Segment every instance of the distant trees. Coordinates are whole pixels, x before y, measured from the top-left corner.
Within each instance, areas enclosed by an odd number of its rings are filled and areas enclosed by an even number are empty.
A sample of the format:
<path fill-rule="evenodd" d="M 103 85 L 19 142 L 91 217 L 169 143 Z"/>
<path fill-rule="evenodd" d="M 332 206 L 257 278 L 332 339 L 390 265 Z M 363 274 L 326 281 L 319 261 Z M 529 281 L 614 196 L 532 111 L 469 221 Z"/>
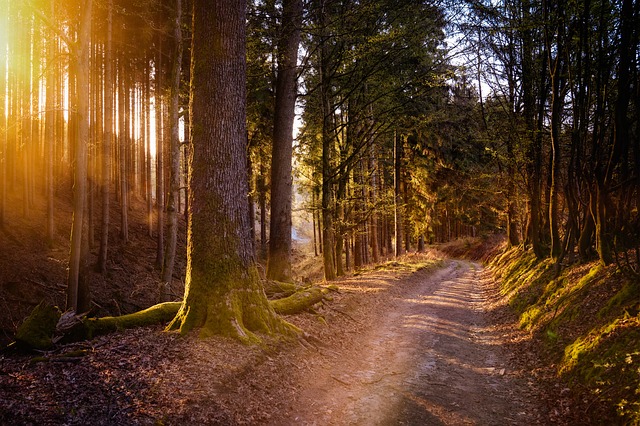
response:
<path fill-rule="evenodd" d="M 141 4 L 111 0 L 106 2 L 86 2 L 76 5 L 53 2 L 2 2 L 2 35 L 0 39 L 0 116 L 0 189 L 0 217 L 5 226 L 15 213 L 37 218 L 41 194 L 46 200 L 47 239 L 52 246 L 62 226 L 56 223 L 55 203 L 74 189 L 74 217 L 69 269 L 69 305 L 89 309 L 89 302 L 76 302 L 78 289 L 85 263 L 93 256 L 94 234 L 99 236 L 99 249 L 95 259 L 96 269 L 104 274 L 109 268 L 109 236 L 115 229 L 125 243 L 128 239 L 130 211 L 147 207 L 150 230 L 153 220 L 160 224 L 156 229 L 164 232 L 164 222 L 151 215 L 152 201 L 164 199 L 166 188 L 154 192 L 152 184 L 169 175 L 169 163 L 173 168 L 172 190 L 183 190 L 184 175 L 183 155 L 179 142 L 166 167 L 152 167 L 155 154 L 163 151 L 168 144 L 168 98 L 164 94 L 169 86 L 172 60 L 160 56 L 174 57 L 173 51 L 180 45 L 171 34 L 171 14 L 161 2 L 152 1 Z M 118 202 L 120 217 L 119 226 L 112 226 L 110 212 L 112 197 Z M 187 205 L 179 193 L 171 198 L 176 213 Z M 185 110 L 186 98 L 178 93 L 177 109 Z M 153 120 L 157 125 L 158 133 L 151 132 Z M 6 206 L 9 199 L 16 208 Z M 167 208 L 160 202 L 159 212 Z M 178 82 L 184 77 L 179 69 Z"/>
<path fill-rule="evenodd" d="M 468 22 L 468 34 L 479 33 L 475 46 L 482 57 L 479 61 L 482 80 L 493 87 L 490 97 L 505 100 L 505 110 L 514 124 L 510 130 L 514 155 L 507 163 L 527 173 L 512 175 L 508 185 L 526 190 L 526 204 L 516 208 L 516 213 L 526 224 L 521 233 L 526 245 L 531 245 L 539 258 L 550 256 L 558 263 L 566 256 L 588 259 L 595 254 L 604 265 L 617 260 L 626 270 L 637 270 L 639 246 L 638 237 L 638 158 L 635 154 L 638 143 L 637 95 L 639 38 L 638 26 L 640 9 L 637 1 L 581 1 L 570 3 L 539 2 L 528 0 L 509 0 L 496 3 L 476 2 L 472 7 L 476 21 Z"/>
<path fill-rule="evenodd" d="M 412 149 L 405 141 L 415 130 L 420 117 L 428 113 L 429 100 L 441 94 L 447 66 L 441 48 L 444 37 L 442 10 L 422 2 L 405 1 L 399 2 L 374 1 L 360 2 L 326 0 L 310 3 L 309 28 L 305 48 L 311 54 L 308 67 L 304 75 L 304 108 L 300 155 L 311 191 L 320 195 L 312 209 L 320 213 L 322 250 L 326 278 L 331 279 L 344 273 L 346 268 L 359 267 L 392 252 L 392 239 L 398 251 L 405 251 L 402 241 L 417 241 L 419 235 L 403 235 L 414 227 L 407 222 L 411 171 L 404 159 L 406 150 Z M 393 158 L 399 167 L 394 170 Z M 394 216 L 394 211 L 405 213 Z M 426 17 L 416 21 L 415 16 Z"/>

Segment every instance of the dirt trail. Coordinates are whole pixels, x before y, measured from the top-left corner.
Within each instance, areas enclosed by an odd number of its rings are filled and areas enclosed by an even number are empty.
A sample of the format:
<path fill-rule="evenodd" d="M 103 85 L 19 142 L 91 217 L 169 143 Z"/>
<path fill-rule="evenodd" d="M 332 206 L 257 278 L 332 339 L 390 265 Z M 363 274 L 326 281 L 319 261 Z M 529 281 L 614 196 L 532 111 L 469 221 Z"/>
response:
<path fill-rule="evenodd" d="M 491 323 L 484 290 L 487 277 L 480 264 L 450 259 L 440 270 L 417 272 L 410 279 L 419 281 L 396 294 L 390 309 L 377 316 L 380 322 L 354 338 L 340 353 L 326 349 L 322 355 L 331 361 L 320 363 L 306 374 L 300 389 L 298 408 L 286 419 L 279 419 L 278 423 L 317 425 L 382 425 L 391 424 L 434 425 L 487 425 L 534 424 L 542 422 L 534 383 L 521 371 L 509 365 L 508 356 L 502 346 L 503 337 Z"/>

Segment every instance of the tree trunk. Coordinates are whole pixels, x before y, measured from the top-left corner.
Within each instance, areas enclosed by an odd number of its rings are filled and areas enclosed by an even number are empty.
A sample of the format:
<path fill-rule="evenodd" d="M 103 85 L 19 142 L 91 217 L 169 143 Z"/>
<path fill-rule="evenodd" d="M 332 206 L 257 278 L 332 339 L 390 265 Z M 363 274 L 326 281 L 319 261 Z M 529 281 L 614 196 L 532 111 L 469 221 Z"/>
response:
<path fill-rule="evenodd" d="M 369 191 L 369 197 L 374 210 L 371 214 L 370 223 L 370 238 L 372 258 L 373 263 L 375 264 L 379 263 L 379 256 L 380 254 L 378 232 L 378 221 L 376 203 L 377 205 L 378 176 L 377 163 L 375 153 L 373 147 L 372 147 L 369 158 L 369 164 L 368 164 L 371 177 L 371 181 Z"/>
<path fill-rule="evenodd" d="M 322 33 L 320 43 L 320 67 L 321 89 L 322 117 L 322 223 L 322 235 L 324 275 L 326 281 L 336 279 L 334 252 L 334 222 L 333 218 L 334 212 L 333 187 L 333 177 L 332 156 L 334 141 L 332 133 L 332 127 L 334 111 L 331 104 L 331 79 L 329 50 L 327 30 L 324 21 L 326 17 L 324 13 L 325 2 L 323 2 L 320 13 L 321 28 Z"/>
<path fill-rule="evenodd" d="M 523 112 L 527 134 L 527 156 L 529 160 L 527 164 L 528 192 L 529 223 L 527 227 L 526 243 L 530 243 L 537 258 L 542 259 L 544 252 L 540 236 L 540 214 L 541 210 L 540 203 L 541 190 L 540 186 L 542 162 L 541 134 L 536 126 L 536 99 L 534 83 L 536 79 L 534 67 L 534 42 L 532 29 L 531 0 L 524 0 L 523 5 L 523 17 L 525 30 L 523 34 L 522 73 Z M 542 52 L 543 63 L 540 68 L 539 93 L 538 105 L 543 109 L 542 95 L 545 91 L 544 79 L 546 75 L 546 53 Z"/>
<path fill-rule="evenodd" d="M 257 180 L 258 192 L 258 199 L 260 211 L 260 246 L 259 255 L 260 259 L 265 259 L 267 255 L 267 224 L 266 226 L 267 218 L 267 188 L 265 182 L 265 176 L 266 172 L 264 164 L 261 159 L 259 176 Z"/>
<path fill-rule="evenodd" d="M 193 5 L 193 22 L 191 80 L 191 143 L 189 167 L 189 212 L 187 252 L 187 270 L 184 300 L 175 318 L 168 327 L 184 333 L 199 327 L 201 337 L 217 334 L 235 337 L 245 341 L 258 341 L 255 332 L 270 334 L 276 332 L 290 333 L 291 328 L 277 316 L 268 302 L 260 284 L 249 237 L 246 156 L 246 89 L 245 38 L 246 4 L 245 0 L 194 0 Z"/>
<path fill-rule="evenodd" d="M 157 226 L 156 265 L 160 270 L 163 266 L 164 254 L 164 228 L 165 224 L 164 213 L 164 193 L 165 189 L 164 180 L 164 133 L 166 130 L 163 125 L 164 123 L 164 109 L 162 79 L 163 68 L 162 59 L 162 44 L 160 39 L 159 48 L 156 61 L 157 66 L 155 80 L 155 108 L 156 130 L 156 168 L 155 172 L 156 182 L 156 208 Z"/>
<path fill-rule="evenodd" d="M 175 48 L 173 60 L 171 94 L 170 117 L 171 126 L 170 157 L 171 162 L 169 186 L 170 190 L 167 210 L 169 227 L 162 277 L 164 284 L 164 291 L 163 300 L 167 301 L 170 297 L 170 289 L 175 261 L 178 229 L 179 192 L 180 188 L 180 155 L 179 124 L 179 101 L 183 47 L 182 40 L 182 0 L 175 0 L 174 37 Z"/>
<path fill-rule="evenodd" d="M 125 94 L 129 87 L 125 84 L 125 72 L 122 53 L 119 64 L 119 73 L 118 77 L 119 87 L 119 105 L 118 109 L 119 119 L 119 133 L 118 137 L 119 145 L 119 164 L 120 210 L 120 237 L 123 242 L 128 242 L 128 202 L 129 196 L 128 185 L 127 152 L 128 136 L 126 130 L 126 101 L 127 97 Z"/>
<path fill-rule="evenodd" d="M 73 54 L 75 65 L 75 74 L 77 81 L 77 119 L 78 127 L 75 142 L 75 154 L 76 164 L 74 176 L 74 188 L 73 215 L 67 293 L 67 308 L 79 312 L 88 310 L 88 298 L 87 281 L 80 276 L 86 259 L 82 256 L 86 254 L 82 247 L 85 218 L 86 191 L 87 177 L 87 150 L 89 125 L 88 121 L 89 75 L 89 50 L 92 4 L 92 0 L 86 0 L 83 6 L 76 50 Z"/>
<path fill-rule="evenodd" d="M 55 137 L 55 99 L 57 90 L 55 82 L 56 73 L 53 64 L 55 60 L 56 44 L 56 38 L 52 32 L 50 32 L 47 47 L 47 66 L 46 89 L 45 139 L 46 149 L 46 173 L 47 221 L 47 240 L 50 247 L 53 246 L 55 234 L 54 205 L 54 188 L 53 175 L 54 159 Z M 4 61 L 1 61 L 0 70 L 0 84 L 2 87 L 0 90 L 0 99 L 5 100 L 4 91 L 5 84 L 4 81 Z M 55 16 L 55 1 L 51 0 L 50 8 L 51 16 Z M 0 108 L 0 117 L 4 122 L 4 101 L 2 100 Z M 5 126 L 1 126 L 3 131 Z"/>
<path fill-rule="evenodd" d="M 7 188 L 7 164 L 8 160 L 7 143 L 7 121 L 4 100 L 0 104 L 0 193 L 0 229 L 4 228 L 5 223 Z M 6 61 L 1 59 L 0 66 L 0 97 L 3 100 L 7 98 L 7 85 L 5 84 L 6 66 Z M 0 10 L 0 28 L 8 28 L 8 20 L 7 16 L 8 12 L 3 3 L 3 7 Z M 9 96 L 9 106 L 11 105 Z"/>
<path fill-rule="evenodd" d="M 403 228 L 402 199 L 401 183 L 402 179 L 402 169 L 401 165 L 403 148 L 400 139 L 396 133 L 394 133 L 394 209 L 395 231 L 396 244 L 395 245 L 395 256 L 397 257 L 403 255 L 403 246 L 402 242 Z"/>
<path fill-rule="evenodd" d="M 111 172 L 111 151 L 113 135 L 113 86 L 112 63 L 112 42 L 113 0 L 108 0 L 106 43 L 104 85 L 104 124 L 105 128 L 102 149 L 102 186 L 101 191 L 102 199 L 101 222 L 101 238 L 97 266 L 98 272 L 105 273 L 107 260 L 110 214 L 110 194 Z"/>
<path fill-rule="evenodd" d="M 348 240 L 346 225 L 348 221 L 347 204 L 347 186 L 349 177 L 345 165 L 346 157 L 344 150 L 340 155 L 341 157 L 341 167 L 337 177 L 338 178 L 337 187 L 335 207 L 335 211 L 337 222 L 333 225 L 336 230 L 335 235 L 335 256 L 336 276 L 340 276 L 344 275 L 345 271 L 343 263 L 343 254 L 348 253 L 348 245 L 344 243 Z"/>
<path fill-rule="evenodd" d="M 153 195 L 152 191 L 151 142 L 151 89 L 151 77 L 148 65 L 146 67 L 144 87 L 143 102 L 145 118 L 145 168 L 146 166 L 145 173 L 146 174 L 145 183 L 147 222 L 148 233 L 149 237 L 153 237 Z"/>
<path fill-rule="evenodd" d="M 280 281 L 292 281 L 291 261 L 292 241 L 292 219 L 291 215 L 292 201 L 292 180 L 293 126 L 297 88 L 297 57 L 301 36 L 301 26 L 303 10 L 302 0 L 283 0 L 283 6 L 282 29 L 278 46 L 278 65 L 276 85 L 271 176 L 271 207 L 269 248 L 267 268 L 267 278 Z"/>
<path fill-rule="evenodd" d="M 560 124 L 561 103 L 560 82 L 559 69 L 552 73 L 552 81 L 553 91 L 552 95 L 551 132 L 552 155 L 551 160 L 551 172 L 549 203 L 549 227 L 551 239 L 551 257 L 556 261 L 561 255 L 562 247 L 559 232 L 559 218 L 558 195 L 560 188 L 560 143 L 559 139 L 560 135 Z M 560 63 L 555 63 L 554 68 L 560 67 Z"/>

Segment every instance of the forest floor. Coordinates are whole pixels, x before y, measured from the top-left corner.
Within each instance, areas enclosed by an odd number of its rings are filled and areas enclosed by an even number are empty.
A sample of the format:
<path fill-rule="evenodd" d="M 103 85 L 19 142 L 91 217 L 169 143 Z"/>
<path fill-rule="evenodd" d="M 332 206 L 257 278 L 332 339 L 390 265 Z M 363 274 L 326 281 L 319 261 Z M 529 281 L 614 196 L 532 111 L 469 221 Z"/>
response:
<path fill-rule="evenodd" d="M 448 260 L 440 253 L 432 251 L 380 264 L 331 283 L 339 288 L 317 310 L 285 318 L 305 331 L 307 338 L 293 343 L 267 338 L 262 346 L 246 346 L 225 338 L 201 338 L 164 332 L 161 326 L 129 330 L 33 354 L 6 351 L 0 352 L 0 424 L 23 425 L 299 424 L 314 425 L 429 424 L 438 425 L 481 424 L 587 424 L 574 409 L 565 389 L 554 378 L 553 371 L 539 360 L 537 347 L 528 334 L 518 329 L 516 319 L 498 295 L 497 287 L 480 264 L 463 260 Z M 24 316 L 42 299 L 64 306 L 64 276 L 68 225 L 61 225 L 55 247 L 45 245 L 40 222 L 14 215 L 14 226 L 0 230 L 0 322 L 7 342 Z M 105 276 L 93 275 L 92 287 L 97 315 L 126 313 L 155 303 L 157 279 L 154 263 L 154 239 L 145 237 L 144 215 L 132 215 L 132 240 L 125 244 L 119 242 L 114 228 L 110 273 Z M 316 277 L 309 265 L 318 265 L 317 258 L 298 256 L 306 280 Z M 180 260 L 174 281 L 174 292 L 180 296 L 185 261 Z"/>
<path fill-rule="evenodd" d="M 309 338 L 296 344 L 269 341 L 263 346 L 245 346 L 224 338 L 179 337 L 158 327 L 130 330 L 75 344 L 63 346 L 47 353 L 49 362 L 33 362 L 33 354 L 1 355 L 0 360 L 0 423 L 18 425 L 251 424 L 331 425 L 414 424 L 446 425 L 563 424 L 586 424 L 571 411 L 569 402 L 554 398 L 562 392 L 547 379 L 531 344 L 515 326 L 514 319 L 496 297 L 495 287 L 480 264 L 461 260 L 433 261 L 421 255 L 404 258 L 336 282 L 339 292 L 316 312 L 288 317 L 290 321 L 305 330 Z M 85 356 L 63 356 L 84 349 Z"/>

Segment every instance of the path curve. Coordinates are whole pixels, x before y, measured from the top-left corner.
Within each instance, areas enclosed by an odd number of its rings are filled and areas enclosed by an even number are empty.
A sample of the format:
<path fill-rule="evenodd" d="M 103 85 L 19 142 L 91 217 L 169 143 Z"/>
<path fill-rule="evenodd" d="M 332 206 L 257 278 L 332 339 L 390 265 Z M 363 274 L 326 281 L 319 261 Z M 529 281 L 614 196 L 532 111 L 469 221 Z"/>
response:
<path fill-rule="evenodd" d="M 491 323 L 485 291 L 488 275 L 478 263 L 459 260 L 449 260 L 437 271 L 420 271 L 416 273 L 419 283 L 396 295 L 392 308 L 380 315 L 380 322 L 352 340 L 343 353 L 332 353 L 333 362 L 308 372 L 299 394 L 298 408 L 285 423 L 308 425 L 383 425 L 398 424 L 421 425 L 527 425 L 541 423 L 541 415 L 535 385 L 523 372 L 511 367 L 503 345 L 503 338 Z"/>

